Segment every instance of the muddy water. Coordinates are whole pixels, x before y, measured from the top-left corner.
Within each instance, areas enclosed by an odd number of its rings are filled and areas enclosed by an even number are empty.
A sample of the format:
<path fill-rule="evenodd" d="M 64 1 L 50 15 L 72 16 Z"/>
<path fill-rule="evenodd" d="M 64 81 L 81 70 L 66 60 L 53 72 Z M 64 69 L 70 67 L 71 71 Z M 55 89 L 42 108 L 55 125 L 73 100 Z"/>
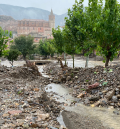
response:
<path fill-rule="evenodd" d="M 75 101 L 76 99 L 72 97 L 71 92 L 71 90 L 67 88 L 66 88 L 62 85 L 56 84 L 52 83 L 54 84 L 50 84 L 46 86 L 46 91 L 49 92 L 53 92 L 54 96 L 54 98 L 57 98 L 57 101 L 67 103 L 68 105 L 68 106 L 64 106 L 65 108 L 65 110 L 69 111 L 76 112 L 76 113 L 81 115 L 84 116 L 94 117 L 102 122 L 103 126 L 115 129 L 120 129 L 120 115 L 113 114 L 113 111 L 116 109 L 99 108 L 95 107 L 97 108 L 88 107 L 83 105 L 79 103 L 78 103 L 74 106 L 69 106 L 72 101 Z M 61 114 L 60 115 L 58 118 L 59 123 L 63 125 L 64 125 L 64 124 Z"/>

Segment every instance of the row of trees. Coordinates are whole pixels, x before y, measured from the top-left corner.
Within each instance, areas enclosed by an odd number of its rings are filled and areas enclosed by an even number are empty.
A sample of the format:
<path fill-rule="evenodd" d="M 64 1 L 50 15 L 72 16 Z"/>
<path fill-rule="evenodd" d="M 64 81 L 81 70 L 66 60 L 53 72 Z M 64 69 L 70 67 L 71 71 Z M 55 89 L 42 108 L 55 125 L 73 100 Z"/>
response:
<path fill-rule="evenodd" d="M 84 0 L 79 0 L 79 2 L 76 0 L 75 3 L 72 8 L 68 10 L 68 17 L 65 18 L 65 26 L 62 31 L 59 27 L 56 29 L 52 29 L 52 33 L 55 39 L 51 40 L 40 41 L 39 45 L 37 48 L 33 43 L 33 37 L 27 36 L 29 37 L 23 36 L 17 37 L 14 41 L 14 45 L 12 45 L 10 50 L 15 50 L 13 53 L 16 51 L 16 55 L 18 55 L 18 50 L 23 56 L 26 60 L 26 56 L 31 54 L 36 53 L 43 55 L 46 57 L 49 55 L 53 56 L 54 53 L 62 54 L 66 55 L 66 53 L 72 55 L 73 59 L 73 68 L 74 66 L 74 55 L 83 51 L 85 52 L 86 59 L 88 62 L 88 58 L 90 54 L 93 50 L 96 50 L 99 54 L 103 56 L 105 60 L 105 66 L 108 66 L 109 61 L 114 59 L 113 58 L 117 55 L 117 53 L 120 49 L 120 19 L 119 21 L 120 15 L 120 6 L 117 2 L 117 0 L 105 0 L 105 4 L 103 7 L 103 0 L 89 0 L 88 3 L 88 7 L 83 8 L 83 4 Z M 1 27 L 0 30 L 0 57 L 6 54 L 10 56 L 10 52 L 9 50 L 9 54 L 6 50 L 7 45 L 6 44 L 8 41 L 9 36 L 7 36 L 12 34 L 7 31 L 3 31 Z"/>
<path fill-rule="evenodd" d="M 59 27 L 57 29 L 53 29 L 53 34 L 55 41 L 55 46 L 58 52 L 60 53 L 64 52 L 72 55 L 74 61 L 74 55 L 77 49 L 80 52 L 84 50 L 88 60 L 88 58 L 89 54 L 94 50 L 96 50 L 99 54 L 103 56 L 105 60 L 105 66 L 108 66 L 108 64 L 110 60 L 112 61 L 115 56 L 120 49 L 120 19 L 119 21 L 120 15 L 120 6 L 117 2 L 117 0 L 105 0 L 105 4 L 103 7 L 103 0 L 89 0 L 88 3 L 88 7 L 83 8 L 83 4 L 84 0 L 80 0 L 79 2 L 76 0 L 75 3 L 72 8 L 68 10 L 68 17 L 65 18 L 65 26 L 62 31 L 61 31 Z M 73 66 L 74 68 L 74 64 L 73 62 Z"/>

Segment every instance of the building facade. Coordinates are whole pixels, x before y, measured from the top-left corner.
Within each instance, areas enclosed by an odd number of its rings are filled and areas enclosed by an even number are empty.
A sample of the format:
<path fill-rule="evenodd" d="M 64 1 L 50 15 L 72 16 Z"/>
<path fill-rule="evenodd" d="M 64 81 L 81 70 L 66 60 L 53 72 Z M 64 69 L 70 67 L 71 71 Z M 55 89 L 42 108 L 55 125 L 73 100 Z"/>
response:
<path fill-rule="evenodd" d="M 39 36 L 43 37 L 47 37 L 47 38 L 51 37 L 52 33 L 52 28 L 55 28 L 55 14 L 54 16 L 53 12 L 51 8 L 51 12 L 49 16 L 49 21 L 42 20 L 32 19 L 25 19 L 18 21 L 17 32 L 17 34 L 18 36 L 23 35 L 30 35 L 32 32 L 32 35 L 37 34 L 38 36 L 38 38 L 36 37 L 34 38 L 38 39 L 41 37 Z M 38 40 L 36 41 L 38 42 L 39 42 Z M 37 40 L 33 40 L 35 41 Z"/>

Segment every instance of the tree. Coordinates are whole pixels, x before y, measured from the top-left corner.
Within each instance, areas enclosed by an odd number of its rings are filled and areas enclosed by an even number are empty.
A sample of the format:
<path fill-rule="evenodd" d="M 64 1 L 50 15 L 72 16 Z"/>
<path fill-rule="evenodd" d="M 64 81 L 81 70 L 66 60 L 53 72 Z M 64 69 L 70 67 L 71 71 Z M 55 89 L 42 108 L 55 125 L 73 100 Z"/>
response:
<path fill-rule="evenodd" d="M 18 50 L 16 50 L 12 49 L 14 50 L 9 50 L 7 55 L 6 56 L 6 57 L 9 61 L 12 66 L 13 66 L 13 63 L 15 59 L 16 61 L 20 53 Z"/>
<path fill-rule="evenodd" d="M 53 45 L 53 40 L 47 40 L 47 39 L 43 41 L 41 40 L 40 39 L 39 50 L 40 55 L 42 55 L 46 57 L 49 55 L 53 56 L 55 52 L 55 49 Z"/>
<path fill-rule="evenodd" d="M 62 54 L 64 51 L 64 44 L 62 31 L 58 25 L 57 29 L 52 28 L 54 29 L 52 29 L 52 34 L 54 38 L 54 42 L 55 40 L 54 44 L 57 51 L 57 53 Z"/>
<path fill-rule="evenodd" d="M 74 37 L 70 31 L 67 27 L 66 25 L 63 31 L 63 35 L 65 44 L 64 43 L 65 52 L 68 54 L 72 55 L 73 61 L 73 69 L 74 67 L 74 55 L 76 52 L 77 47 L 77 43 L 74 38 Z"/>
<path fill-rule="evenodd" d="M 92 39 L 92 35 L 91 37 L 90 34 L 91 30 L 92 30 L 90 26 L 87 26 L 89 21 L 86 19 L 88 19 L 88 15 L 84 12 L 83 4 L 83 0 L 80 0 L 79 2 L 76 0 L 74 5 L 73 5 L 72 9 L 68 9 L 68 17 L 65 18 L 66 22 L 65 23 L 64 33 L 65 31 L 65 37 L 67 44 L 66 50 L 69 55 L 70 53 L 73 57 L 73 68 L 74 66 L 74 55 L 76 51 L 76 49 L 80 51 L 85 50 L 86 52 L 86 56 L 87 54 L 86 62 L 88 59 L 88 57 L 91 51 L 90 52 L 90 47 L 92 48 L 94 48 L 90 46 L 94 45 L 89 43 L 91 42 L 87 42 Z"/>
<path fill-rule="evenodd" d="M 23 56 L 24 59 L 26 59 L 26 57 L 29 53 L 30 55 L 34 49 L 35 45 L 34 47 L 33 42 L 34 38 L 30 36 L 25 36 L 21 35 L 20 37 L 15 38 L 15 40 L 14 40 L 16 48 L 20 51 Z"/>
<path fill-rule="evenodd" d="M 89 14 L 89 20 L 92 21 L 93 31 L 95 32 L 91 33 L 95 36 L 94 37 L 98 43 L 98 49 L 100 53 L 105 59 L 105 67 L 107 67 L 109 63 L 110 59 L 112 61 L 114 57 L 115 57 L 117 53 L 120 48 L 120 38 L 119 33 L 120 35 L 120 29 L 119 18 L 120 16 L 118 8 L 117 0 L 105 0 L 105 5 L 103 8 L 102 4 L 103 6 L 102 0 L 100 0 L 100 2 L 97 1 L 99 0 L 89 0 L 89 4 L 88 8 Z"/>
<path fill-rule="evenodd" d="M 0 57 L 4 56 L 6 52 L 7 44 L 8 41 L 10 36 L 12 35 L 12 32 L 9 33 L 9 35 L 8 35 L 8 31 L 6 30 L 7 31 L 2 30 L 1 26 L 0 29 Z M 7 36 L 6 37 L 6 35 L 7 35 Z M 11 40 L 11 42 L 12 42 L 12 41 Z"/>

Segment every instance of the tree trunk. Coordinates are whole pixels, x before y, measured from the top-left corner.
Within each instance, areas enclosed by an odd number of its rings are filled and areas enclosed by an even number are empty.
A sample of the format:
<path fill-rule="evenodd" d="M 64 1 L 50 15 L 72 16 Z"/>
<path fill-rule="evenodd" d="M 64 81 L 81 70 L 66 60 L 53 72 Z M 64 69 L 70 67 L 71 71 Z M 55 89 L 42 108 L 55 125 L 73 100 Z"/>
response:
<path fill-rule="evenodd" d="M 67 65 L 66 62 L 66 53 L 64 51 L 64 54 L 65 66 Z"/>
<path fill-rule="evenodd" d="M 105 68 L 106 67 L 107 67 L 109 63 L 110 58 L 110 54 L 109 56 L 106 56 Z"/>
<path fill-rule="evenodd" d="M 86 62 L 85 67 L 88 67 L 89 55 L 86 57 Z"/>
<path fill-rule="evenodd" d="M 13 59 L 12 61 L 12 68 L 13 66 Z"/>
<path fill-rule="evenodd" d="M 73 55 L 73 69 L 74 67 L 74 53 Z"/>

